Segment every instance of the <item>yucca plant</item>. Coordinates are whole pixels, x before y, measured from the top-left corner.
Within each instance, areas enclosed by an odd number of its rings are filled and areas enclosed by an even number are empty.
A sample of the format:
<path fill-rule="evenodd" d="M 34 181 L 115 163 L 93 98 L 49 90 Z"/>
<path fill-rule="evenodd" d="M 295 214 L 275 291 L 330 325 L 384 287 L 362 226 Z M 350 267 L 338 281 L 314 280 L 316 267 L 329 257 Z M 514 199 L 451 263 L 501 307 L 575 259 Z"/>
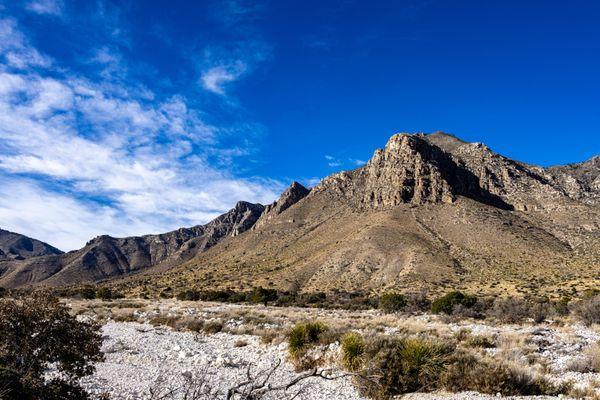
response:
<path fill-rule="evenodd" d="M 365 352 L 365 342 L 362 336 L 355 332 L 350 332 L 343 336 L 341 340 L 342 360 L 344 366 L 351 371 L 355 371 L 359 369 L 362 364 L 364 352 Z"/>

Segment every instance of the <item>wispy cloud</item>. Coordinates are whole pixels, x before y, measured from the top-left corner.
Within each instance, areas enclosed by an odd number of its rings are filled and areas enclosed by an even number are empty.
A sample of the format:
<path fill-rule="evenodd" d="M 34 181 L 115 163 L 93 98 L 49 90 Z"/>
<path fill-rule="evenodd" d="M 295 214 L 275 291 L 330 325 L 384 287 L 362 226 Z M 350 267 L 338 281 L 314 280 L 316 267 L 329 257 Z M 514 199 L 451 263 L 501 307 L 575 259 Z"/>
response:
<path fill-rule="evenodd" d="M 335 157 L 334 157 L 330 155 L 325 155 L 325 159 L 327 160 L 327 165 L 330 167 L 338 167 L 342 165 L 341 161 Z"/>
<path fill-rule="evenodd" d="M 203 72 L 200 79 L 203 87 L 207 90 L 216 94 L 225 95 L 225 86 L 241 77 L 247 69 L 246 63 L 238 60 L 233 63 L 228 65 L 221 65 L 212 67 Z"/>
<path fill-rule="evenodd" d="M 26 3 L 26 9 L 35 13 L 43 15 L 62 16 L 64 9 L 64 5 L 63 1 L 59 0 L 33 0 Z"/>
<path fill-rule="evenodd" d="M 203 111 L 192 106 L 184 96 L 175 94 L 157 99 L 153 92 L 125 79 L 128 70 L 117 53 L 101 47 L 91 61 L 122 72 L 121 77 L 109 72 L 93 80 L 62 67 L 56 68 L 57 62 L 42 54 L 30 44 L 13 19 L 0 20 L 0 169 L 0 219 L 4 228 L 34 236 L 67 250 L 83 245 L 92 236 L 103 233 L 119 236 L 163 231 L 206 222 L 241 199 L 266 203 L 272 201 L 284 187 L 280 182 L 257 178 L 239 178 L 216 160 L 230 160 L 244 153 L 243 149 L 219 146 L 220 138 L 238 129 L 230 126 L 221 127 L 207 122 Z M 221 90 L 226 83 L 223 78 L 213 81 L 214 88 Z"/>

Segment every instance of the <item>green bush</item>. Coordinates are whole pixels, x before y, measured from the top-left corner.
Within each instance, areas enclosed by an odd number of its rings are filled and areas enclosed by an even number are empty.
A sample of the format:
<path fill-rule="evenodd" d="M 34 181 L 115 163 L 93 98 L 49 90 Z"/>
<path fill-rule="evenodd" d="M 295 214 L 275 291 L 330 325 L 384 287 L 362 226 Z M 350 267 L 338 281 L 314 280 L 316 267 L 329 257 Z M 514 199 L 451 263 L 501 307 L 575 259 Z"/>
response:
<path fill-rule="evenodd" d="M 327 331 L 328 327 L 324 324 L 320 322 L 309 322 L 307 323 L 302 323 L 295 325 L 288 335 L 288 349 L 292 357 L 296 357 L 306 349 L 308 345 L 318 343 L 320 335 Z"/>
<path fill-rule="evenodd" d="M 88 395 L 79 385 L 79 379 L 93 373 L 94 369 L 93 363 L 102 361 L 103 357 L 100 351 L 102 340 L 99 330 L 99 326 L 79 321 L 69 313 L 69 309 L 55 298 L 47 295 L 35 295 L 29 298 L 0 300 L 0 387 L 4 393 L 0 396 L 3 400 L 72 399 L 89 399 Z M 46 379 L 45 374 L 51 365 L 60 372 L 54 378 Z"/>
<path fill-rule="evenodd" d="M 439 382 L 442 373 L 452 351 L 450 347 L 443 344 L 419 338 L 402 338 L 380 337 L 367 344 L 365 354 L 366 365 L 364 371 L 366 375 L 377 376 L 377 380 L 365 380 L 363 387 L 364 394 L 375 399 L 387 399 L 393 396 L 411 392 L 428 391 L 435 389 Z"/>
<path fill-rule="evenodd" d="M 200 292 L 196 290 L 186 290 L 177 294 L 177 299 L 181 301 L 196 301 L 200 300 Z"/>
<path fill-rule="evenodd" d="M 365 351 L 365 342 L 363 338 L 359 333 L 351 332 L 343 336 L 341 340 L 342 361 L 344 366 L 351 371 L 355 371 L 359 369 L 362 364 L 362 358 Z"/>
<path fill-rule="evenodd" d="M 208 290 L 200 293 L 200 299 L 205 301 L 228 302 L 233 294 L 231 291 L 219 290 Z"/>
<path fill-rule="evenodd" d="M 381 296 L 379 300 L 379 309 L 389 313 L 401 311 L 406 307 L 407 303 L 406 297 L 402 294 L 389 292 L 391 293 L 386 293 Z"/>
<path fill-rule="evenodd" d="M 268 302 L 277 300 L 277 292 L 275 289 L 271 289 L 259 287 L 254 289 L 252 293 L 250 298 L 251 302 L 256 303 L 262 303 L 266 306 Z"/>
<path fill-rule="evenodd" d="M 95 293 L 96 298 L 104 300 L 109 300 L 113 298 L 112 292 L 109 288 L 105 287 L 100 287 L 102 288 L 97 289 Z"/>
<path fill-rule="evenodd" d="M 91 286 L 85 286 L 79 290 L 79 294 L 82 299 L 90 300 L 96 298 L 96 289 Z"/>
<path fill-rule="evenodd" d="M 478 299 L 474 296 L 468 295 L 463 293 L 459 291 L 453 291 L 437 299 L 432 303 L 431 310 L 434 313 L 440 313 L 451 314 L 455 306 L 461 306 L 467 308 L 472 308 L 476 303 Z"/>

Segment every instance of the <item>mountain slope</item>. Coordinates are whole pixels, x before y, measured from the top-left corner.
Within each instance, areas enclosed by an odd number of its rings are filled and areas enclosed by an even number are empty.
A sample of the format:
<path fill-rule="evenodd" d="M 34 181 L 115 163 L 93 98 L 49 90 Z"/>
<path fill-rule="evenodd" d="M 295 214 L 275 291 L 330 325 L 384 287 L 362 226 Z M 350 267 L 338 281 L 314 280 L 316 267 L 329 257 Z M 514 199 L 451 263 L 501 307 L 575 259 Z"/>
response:
<path fill-rule="evenodd" d="M 294 204 L 235 238 L 229 238 L 170 271 L 152 277 L 150 285 L 159 291 L 168 286 L 174 288 L 216 288 L 246 289 L 258 285 L 287 289 L 300 286 L 304 291 L 364 290 L 377 291 L 392 289 L 412 292 L 421 288 L 436 291 L 461 288 L 480 293 L 499 294 L 519 292 L 558 296 L 598 285 L 600 274 L 600 213 L 594 185 L 599 174 L 596 162 L 562 168 L 542 168 L 507 159 L 479 143 L 465 143 L 452 136 L 439 133 L 431 135 L 394 134 L 384 149 L 376 151 L 372 159 L 363 167 L 329 176 Z M 139 291 L 139 282 L 135 277 L 117 283 L 124 290 Z"/>
<path fill-rule="evenodd" d="M 83 249 L 63 254 L 31 258 L 23 261 L 4 262 L 0 264 L 0 286 L 15 287 L 31 284 L 40 284 L 52 286 L 98 281 L 128 274 L 170 262 L 177 263 L 190 258 L 214 245 L 226 236 L 234 236 L 251 228 L 264 210 L 263 205 L 239 202 L 233 209 L 205 225 L 200 225 L 157 235 L 148 235 L 139 237 L 113 238 L 109 236 L 101 236 L 89 241 Z"/>
<path fill-rule="evenodd" d="M 63 252 L 48 244 L 28 237 L 20 234 L 11 232 L 6 230 L 0 229 L 0 260 L 13 259 L 20 260 L 33 257 L 45 255 L 60 254 Z"/>

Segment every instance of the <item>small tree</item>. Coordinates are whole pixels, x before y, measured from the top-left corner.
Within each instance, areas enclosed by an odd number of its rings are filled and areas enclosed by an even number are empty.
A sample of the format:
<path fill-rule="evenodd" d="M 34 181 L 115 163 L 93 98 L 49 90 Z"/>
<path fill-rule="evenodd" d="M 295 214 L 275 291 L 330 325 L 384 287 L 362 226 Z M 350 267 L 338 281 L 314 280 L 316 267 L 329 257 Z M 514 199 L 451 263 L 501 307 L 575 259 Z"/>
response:
<path fill-rule="evenodd" d="M 100 350 L 102 339 L 97 325 L 79 321 L 69 313 L 67 307 L 51 296 L 35 295 L 29 298 L 0 300 L 0 386 L 4 391 L 2 399 L 10 400 L 67 399 L 89 399 L 87 393 L 80 387 L 78 382 L 81 377 L 92 374 L 94 370 L 93 363 L 103 360 L 103 356 Z M 45 372 L 52 367 L 59 373 L 49 381 L 45 377 Z"/>
<path fill-rule="evenodd" d="M 451 314 L 455 306 L 461 306 L 466 308 L 470 308 L 474 306 L 477 301 L 476 297 L 471 295 L 465 294 L 459 291 L 453 291 L 439 298 L 432 303 L 431 309 L 433 313 L 442 313 Z"/>
<path fill-rule="evenodd" d="M 386 293 L 381 296 L 379 300 L 379 309 L 384 311 L 390 313 L 401 311 L 406 307 L 407 303 L 405 296 L 399 293 L 395 293 L 389 292 L 391 293 Z"/>
<path fill-rule="evenodd" d="M 82 299 L 90 300 L 95 298 L 96 296 L 96 290 L 91 286 L 84 286 L 79 290 L 79 294 Z"/>
<path fill-rule="evenodd" d="M 102 287 L 96 290 L 96 298 L 104 300 L 108 300 L 112 299 L 112 292 L 109 288 L 105 287 Z"/>
<path fill-rule="evenodd" d="M 266 306 L 269 301 L 273 301 L 277 300 L 277 291 L 274 289 L 270 289 L 259 287 L 253 290 L 251 297 L 251 301 L 254 303 L 262 303 Z"/>

